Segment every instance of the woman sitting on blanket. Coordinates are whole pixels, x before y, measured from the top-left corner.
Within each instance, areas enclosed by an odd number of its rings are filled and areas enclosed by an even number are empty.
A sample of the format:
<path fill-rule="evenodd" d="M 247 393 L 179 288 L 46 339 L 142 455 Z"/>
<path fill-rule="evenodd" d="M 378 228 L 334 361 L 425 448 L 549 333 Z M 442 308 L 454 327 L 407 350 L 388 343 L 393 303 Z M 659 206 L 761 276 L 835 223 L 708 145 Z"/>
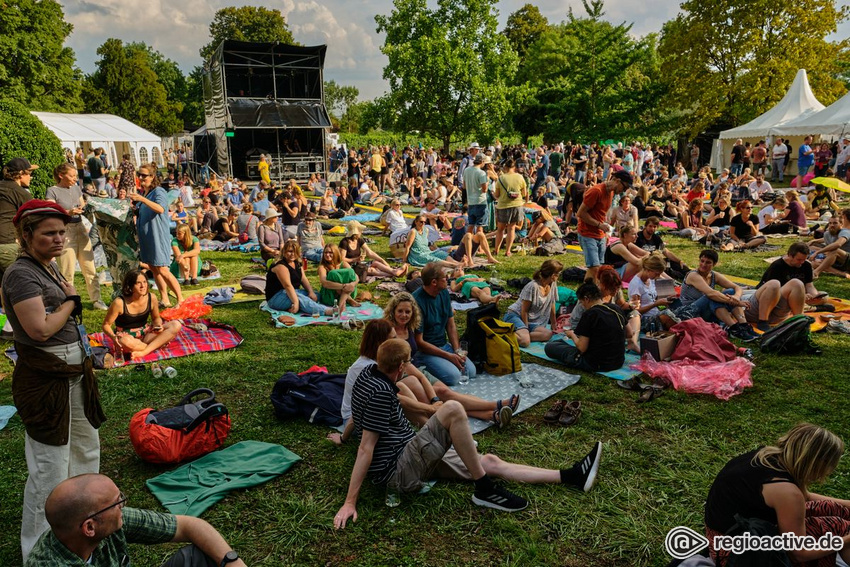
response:
<path fill-rule="evenodd" d="M 333 199 L 333 190 L 329 188 L 325 190 L 324 194 L 321 198 L 319 203 L 318 216 L 323 218 L 327 218 L 336 211 Z"/>
<path fill-rule="evenodd" d="M 628 297 L 635 303 L 639 303 L 638 311 L 641 315 L 641 331 L 648 332 L 655 330 L 663 330 L 665 326 L 663 321 L 658 318 L 661 313 L 658 307 L 666 307 L 665 313 L 669 316 L 671 312 L 669 308 L 676 298 L 675 294 L 662 298 L 658 298 L 656 287 L 656 280 L 660 278 L 666 268 L 666 261 L 661 251 L 655 251 L 641 259 L 641 269 L 628 285 Z M 673 323 L 678 322 L 677 318 L 672 318 Z M 668 318 L 668 322 L 672 320 Z"/>
<path fill-rule="evenodd" d="M 619 230 L 619 240 L 612 243 L 606 247 L 604 258 L 605 264 L 611 265 L 616 271 L 623 281 L 629 282 L 640 269 L 640 260 L 639 255 L 642 253 L 635 243 L 637 238 L 637 232 L 635 228 L 630 225 L 626 225 Z"/>
<path fill-rule="evenodd" d="M 757 215 L 752 214 L 752 206 L 749 200 L 745 199 L 736 204 L 736 210 L 740 213 L 736 215 L 731 219 L 729 233 L 732 240 L 728 245 L 724 245 L 724 251 L 732 250 L 736 248 L 747 249 L 758 247 L 766 242 L 766 238 L 760 234 L 758 227 L 759 221 Z"/>
<path fill-rule="evenodd" d="M 103 322 L 103 330 L 123 352 L 131 353 L 131 358 L 141 358 L 170 342 L 179 333 L 182 326 L 181 322 L 176 320 L 163 323 L 157 303 L 150 292 L 147 279 L 141 270 L 136 269 L 128 271 L 122 283 L 121 295 L 113 300 Z"/>
<path fill-rule="evenodd" d="M 640 348 L 638 344 L 638 339 L 640 328 L 640 314 L 637 309 L 639 305 L 638 301 L 627 302 L 623 297 L 622 280 L 617 272 L 610 265 L 603 265 L 598 270 L 595 279 L 595 283 L 601 292 L 603 303 L 615 305 L 628 315 L 628 319 L 625 329 L 625 333 L 628 349 L 635 353 L 640 353 Z M 575 331 L 585 310 L 580 301 L 574 308 L 570 318 L 570 329 L 563 334 L 575 342 Z"/>
<path fill-rule="evenodd" d="M 501 294 L 493 295 L 489 284 L 482 278 L 472 274 L 465 274 L 463 267 L 457 267 L 451 272 L 450 277 L 451 281 L 450 285 L 451 291 L 462 294 L 465 298 L 476 300 L 483 304 L 496 303 L 501 299 L 509 297 L 509 294 Z"/>
<path fill-rule="evenodd" d="M 330 307 L 338 299 L 339 313 L 344 313 L 347 303 L 358 308 L 361 304 L 355 300 L 357 293 L 357 286 L 359 279 L 355 272 L 344 258 L 337 244 L 328 243 L 324 248 L 321 262 L 318 267 L 318 273 L 321 284 L 319 295 L 319 302 Z"/>
<path fill-rule="evenodd" d="M 330 317 L 333 313 L 333 309 L 320 304 L 303 268 L 300 247 L 296 240 L 287 240 L 283 247 L 281 260 L 274 264 L 267 274 L 265 292 L 268 307 L 277 311 L 286 311 L 291 313 L 322 314 Z"/>
<path fill-rule="evenodd" d="M 198 237 L 192 235 L 190 227 L 186 224 L 182 224 L 177 227 L 175 237 L 171 243 L 173 258 L 170 270 L 175 277 L 181 276 L 183 280 L 182 285 L 198 285 L 197 277 L 200 273 L 200 246 Z"/>
<path fill-rule="evenodd" d="M 502 428 L 508 425 L 520 402 L 520 395 L 516 394 L 505 400 L 490 401 L 456 392 L 440 381 L 431 382 L 411 363 L 407 363 L 406 377 L 395 384 L 399 389 L 398 397 L 407 418 L 417 426 L 423 426 L 444 401 L 457 400 L 465 409 L 469 417 L 485 420 L 492 420 Z M 348 368 L 341 410 L 341 414 L 346 425 L 344 433 L 330 433 L 327 438 L 338 445 L 346 441 L 354 430 L 351 418 L 351 397 L 354 384 L 362 370 L 375 363 L 378 347 L 388 339 L 401 338 L 415 347 L 411 320 L 418 325 L 418 307 L 410 294 L 402 292 L 392 298 L 385 311 L 385 319 L 369 320 L 362 338 L 359 351 L 360 357 Z M 391 309 L 397 313 L 395 322 L 389 318 Z M 396 329 L 402 330 L 409 339 L 398 336 Z"/>
<path fill-rule="evenodd" d="M 552 329 L 556 324 L 556 306 L 558 297 L 557 282 L 563 267 L 562 263 L 554 259 L 550 259 L 545 261 L 533 275 L 533 280 L 524 286 L 517 301 L 510 306 L 503 317 L 504 321 L 515 325 L 517 341 L 521 347 L 528 347 L 531 342 L 545 342 L 551 339 L 553 335 Z"/>
<path fill-rule="evenodd" d="M 461 265 L 461 262 L 449 257 L 449 251 L 445 249 L 433 251 L 429 245 L 429 241 L 426 229 L 426 218 L 422 215 L 417 215 L 413 222 L 413 226 L 409 232 L 406 245 L 404 259 L 407 263 L 418 266 L 423 266 L 434 261 L 443 268 L 453 268 Z"/>
<path fill-rule="evenodd" d="M 395 270 L 378 254 L 369 247 L 362 236 L 362 225 L 355 219 L 346 224 L 347 236 L 340 241 L 339 248 L 345 255 L 344 259 L 349 263 L 358 275 L 362 282 L 366 276 L 394 278 L 404 276 L 408 270 L 408 265 L 404 264 Z M 370 258 L 372 262 L 365 261 Z"/>

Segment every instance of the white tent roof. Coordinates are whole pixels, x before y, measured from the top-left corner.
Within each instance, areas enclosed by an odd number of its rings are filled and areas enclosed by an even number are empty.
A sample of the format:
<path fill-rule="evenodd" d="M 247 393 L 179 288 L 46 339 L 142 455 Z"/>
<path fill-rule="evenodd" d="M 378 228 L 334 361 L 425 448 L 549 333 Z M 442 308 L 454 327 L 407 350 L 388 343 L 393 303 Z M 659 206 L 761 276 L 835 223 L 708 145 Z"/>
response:
<path fill-rule="evenodd" d="M 775 128 L 799 117 L 807 117 L 824 109 L 824 105 L 817 100 L 810 87 L 805 69 L 800 69 L 784 97 L 772 108 L 760 116 L 745 124 L 720 133 L 720 139 L 751 138 L 765 138 Z"/>
<path fill-rule="evenodd" d="M 61 141 L 109 141 L 138 142 L 159 145 L 161 141 L 160 137 L 123 118 L 108 114 L 73 114 L 38 112 L 31 112 L 49 129 L 56 134 Z"/>
<path fill-rule="evenodd" d="M 771 133 L 775 135 L 841 135 L 850 131 L 850 91 L 841 98 L 828 107 L 814 114 L 802 116 L 772 129 Z"/>

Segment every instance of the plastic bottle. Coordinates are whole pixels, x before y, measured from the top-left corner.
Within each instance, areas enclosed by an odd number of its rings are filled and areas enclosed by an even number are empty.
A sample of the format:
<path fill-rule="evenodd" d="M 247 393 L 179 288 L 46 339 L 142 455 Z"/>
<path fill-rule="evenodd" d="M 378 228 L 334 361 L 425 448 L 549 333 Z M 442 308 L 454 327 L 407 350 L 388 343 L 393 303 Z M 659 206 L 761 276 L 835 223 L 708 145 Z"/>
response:
<path fill-rule="evenodd" d="M 339 305 L 338 299 L 334 299 L 333 312 L 333 320 L 336 322 L 340 320 Z"/>
<path fill-rule="evenodd" d="M 153 363 L 151 367 L 151 369 L 152 373 L 155 378 L 159 378 L 162 376 L 163 372 L 162 367 L 157 363 Z"/>
<path fill-rule="evenodd" d="M 170 366 L 169 366 L 164 369 L 164 374 L 169 378 L 175 378 L 178 374 L 176 369 Z"/>

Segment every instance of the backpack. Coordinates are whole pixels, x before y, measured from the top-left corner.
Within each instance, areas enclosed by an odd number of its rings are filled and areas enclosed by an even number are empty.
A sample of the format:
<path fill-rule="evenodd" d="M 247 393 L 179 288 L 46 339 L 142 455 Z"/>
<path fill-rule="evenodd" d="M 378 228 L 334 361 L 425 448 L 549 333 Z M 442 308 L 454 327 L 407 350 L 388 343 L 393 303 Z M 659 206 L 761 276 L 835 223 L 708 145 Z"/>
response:
<path fill-rule="evenodd" d="M 520 359 L 521 354 L 515 332 L 515 325 L 496 318 L 488 317 L 478 321 L 478 325 L 485 335 L 486 355 L 486 362 L 483 368 L 489 373 L 495 375 L 511 374 L 520 371 L 522 367 Z"/>
<path fill-rule="evenodd" d="M 342 424 L 341 408 L 346 376 L 342 374 L 329 374 L 325 372 L 306 372 L 300 375 L 292 372 L 287 372 L 275 383 L 271 396 L 271 401 L 276 415 L 279 419 L 300 418 L 306 418 L 310 423 L 321 424 L 335 427 Z"/>
<path fill-rule="evenodd" d="M 231 422 L 227 408 L 216 400 L 214 391 L 202 388 L 190 392 L 180 400 L 176 406 L 162 410 L 147 408 L 136 413 L 131 420 L 129 428 L 131 441 L 138 456 L 147 462 L 159 464 L 174 464 L 199 457 L 219 448 L 227 437 L 231 427 Z M 193 402 L 192 399 L 201 394 L 206 394 L 205 398 Z"/>
<path fill-rule="evenodd" d="M 265 295 L 266 277 L 258 274 L 244 276 L 240 281 L 241 291 L 247 294 L 256 295 Z"/>
<path fill-rule="evenodd" d="M 727 567 L 791 567 L 791 563 L 786 551 L 774 550 L 762 550 L 756 551 L 750 550 L 743 553 L 730 555 L 726 563 Z M 724 535 L 739 536 L 747 533 L 754 537 L 773 536 L 780 535 L 777 526 L 767 521 L 756 518 L 744 518 L 736 513 L 734 517 L 736 523 Z"/>
<path fill-rule="evenodd" d="M 485 332 L 479 327 L 478 322 L 484 318 L 501 318 L 501 313 L 496 303 L 490 303 L 467 311 L 466 329 L 462 339 L 467 341 L 468 347 L 467 357 L 480 369 L 487 359 Z"/>
<path fill-rule="evenodd" d="M 762 352 L 780 354 L 822 354 L 814 343 L 811 336 L 810 326 L 815 320 L 807 315 L 797 315 L 786 320 L 761 336 L 760 347 Z"/>
<path fill-rule="evenodd" d="M 562 271 L 560 278 L 562 282 L 584 282 L 586 277 L 586 269 L 581 268 L 577 266 L 572 266 Z"/>
<path fill-rule="evenodd" d="M 535 249 L 535 256 L 544 256 L 557 255 L 565 253 L 565 247 L 562 239 L 558 238 L 553 238 L 549 241 L 543 243 Z"/>

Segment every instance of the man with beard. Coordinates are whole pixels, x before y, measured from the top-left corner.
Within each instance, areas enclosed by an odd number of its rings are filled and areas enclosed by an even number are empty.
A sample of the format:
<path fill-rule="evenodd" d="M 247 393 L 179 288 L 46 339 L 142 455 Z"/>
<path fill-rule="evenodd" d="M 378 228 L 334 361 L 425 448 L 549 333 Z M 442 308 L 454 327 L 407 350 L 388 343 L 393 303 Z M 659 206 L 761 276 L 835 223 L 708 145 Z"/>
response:
<path fill-rule="evenodd" d="M 819 262 L 816 261 L 816 266 L 813 272 L 813 277 L 816 278 L 824 271 L 850 279 L 850 207 L 842 210 L 840 216 L 834 216 L 830 219 L 823 238 L 812 241 L 809 245 L 814 246 L 822 245 L 822 247 L 812 252 L 812 256 L 819 254 L 825 254 L 824 259 Z"/>

